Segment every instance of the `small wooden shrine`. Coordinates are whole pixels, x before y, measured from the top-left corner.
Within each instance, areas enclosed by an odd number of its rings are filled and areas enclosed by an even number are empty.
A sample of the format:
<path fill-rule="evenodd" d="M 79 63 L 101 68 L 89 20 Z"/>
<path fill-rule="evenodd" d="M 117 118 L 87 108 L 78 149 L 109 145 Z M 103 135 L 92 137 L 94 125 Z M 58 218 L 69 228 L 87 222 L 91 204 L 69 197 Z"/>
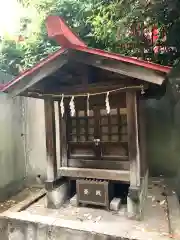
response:
<path fill-rule="evenodd" d="M 100 50 L 88 48 L 67 26 L 60 17 L 49 16 L 46 23 L 49 36 L 55 38 L 62 48 L 38 64 L 33 68 L 25 72 L 4 87 L 4 91 L 14 96 L 19 95 L 36 98 L 44 99 L 45 114 L 47 160 L 47 179 L 46 183 L 48 207 L 59 208 L 67 199 L 79 206 L 84 205 L 92 207 L 93 205 L 102 206 L 109 210 L 118 211 L 122 200 L 127 204 L 127 212 L 129 217 L 138 217 L 142 215 L 144 201 L 146 197 L 148 178 L 148 169 L 146 157 L 145 109 L 144 105 L 146 98 L 163 96 L 166 87 L 165 81 L 169 68 L 140 60 L 111 53 Z M 55 111 L 55 104 L 58 105 L 58 115 Z M 60 154 L 60 162 L 57 161 L 57 154 Z M 60 152 L 57 152 L 57 146 L 60 146 Z"/>

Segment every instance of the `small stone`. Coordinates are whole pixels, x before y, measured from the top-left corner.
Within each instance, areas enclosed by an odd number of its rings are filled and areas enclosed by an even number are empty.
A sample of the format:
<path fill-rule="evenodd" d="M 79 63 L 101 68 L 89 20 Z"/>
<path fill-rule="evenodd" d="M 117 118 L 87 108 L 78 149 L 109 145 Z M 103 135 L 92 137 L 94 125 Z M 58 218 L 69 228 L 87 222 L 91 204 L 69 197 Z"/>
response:
<path fill-rule="evenodd" d="M 70 204 L 75 207 L 79 206 L 78 205 L 77 199 L 77 195 L 74 195 L 70 200 Z"/>
<path fill-rule="evenodd" d="M 87 217 L 91 214 L 88 213 L 83 215 L 85 216 L 83 217 Z"/>
<path fill-rule="evenodd" d="M 120 208 L 121 202 L 121 198 L 113 198 L 111 202 L 110 203 L 110 210 L 114 211 L 118 211 Z"/>
<path fill-rule="evenodd" d="M 89 215 L 88 218 L 88 220 L 91 220 L 92 219 L 92 215 Z"/>
<path fill-rule="evenodd" d="M 155 201 L 155 197 L 153 195 L 152 200 L 153 203 Z"/>
<path fill-rule="evenodd" d="M 96 223 L 100 221 L 102 217 L 100 216 L 98 216 L 95 220 Z"/>

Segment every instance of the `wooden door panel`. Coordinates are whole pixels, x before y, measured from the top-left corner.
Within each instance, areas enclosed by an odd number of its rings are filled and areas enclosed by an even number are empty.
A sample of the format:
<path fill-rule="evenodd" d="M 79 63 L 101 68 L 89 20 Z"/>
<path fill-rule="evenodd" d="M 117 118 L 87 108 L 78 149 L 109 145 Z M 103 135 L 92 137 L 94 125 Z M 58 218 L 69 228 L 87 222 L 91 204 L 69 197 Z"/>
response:
<path fill-rule="evenodd" d="M 94 144 L 91 142 L 86 142 L 82 143 L 80 142 L 76 143 L 73 142 L 69 143 L 69 158 L 74 158 L 87 159 L 91 158 L 92 159 L 96 159 L 96 153 L 94 149 Z"/>
<path fill-rule="evenodd" d="M 123 108 L 117 105 L 113 106 L 112 104 L 110 114 L 107 114 L 104 103 L 103 107 L 99 105 L 93 106 L 92 105 L 88 117 L 86 110 L 78 109 L 76 110 L 76 114 L 73 118 L 69 116 L 68 131 L 68 165 L 72 167 L 87 167 L 91 168 L 118 169 L 129 169 L 128 160 L 128 149 L 127 126 L 127 113 L 126 109 L 123 104 Z M 99 144 L 95 144 L 96 141 L 97 139 Z M 125 165 L 126 163 L 126 167 L 123 166 L 123 161 Z"/>
<path fill-rule="evenodd" d="M 101 109 L 100 112 L 101 113 L 100 118 L 100 127 L 101 147 L 101 159 L 117 160 L 123 158 L 128 159 L 128 154 L 127 133 L 127 125 L 126 108 L 121 109 L 123 108 L 116 107 L 111 109 L 110 115 L 107 115 L 107 114 L 105 109 Z"/>
<path fill-rule="evenodd" d="M 116 159 L 121 159 L 128 160 L 128 151 L 127 147 L 128 148 L 126 144 L 123 144 L 125 145 L 118 143 L 120 142 L 114 143 L 110 142 L 108 143 L 103 143 L 102 146 L 102 159 L 107 159 L 107 158 L 111 160 Z"/>

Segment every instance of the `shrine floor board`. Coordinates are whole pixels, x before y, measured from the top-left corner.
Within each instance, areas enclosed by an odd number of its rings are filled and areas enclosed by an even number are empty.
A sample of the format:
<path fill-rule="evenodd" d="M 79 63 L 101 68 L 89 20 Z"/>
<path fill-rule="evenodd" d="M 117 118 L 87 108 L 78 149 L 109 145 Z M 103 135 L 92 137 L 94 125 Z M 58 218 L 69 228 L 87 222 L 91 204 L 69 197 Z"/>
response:
<path fill-rule="evenodd" d="M 52 239 L 55 240 L 65 239 L 92 240 L 96 239 L 101 240 L 109 239 L 111 240 L 118 239 L 159 240 L 166 240 L 174 238 L 175 239 L 180 239 L 180 226 L 179 207 L 176 196 L 173 192 L 165 197 L 164 190 L 164 181 L 157 179 L 149 182 L 148 197 L 145 205 L 144 218 L 142 221 L 129 220 L 124 216 L 126 211 L 125 206 L 122 206 L 120 211 L 116 214 L 101 209 L 93 208 L 87 208 L 83 207 L 79 208 L 71 206 L 68 202 L 59 209 L 58 210 L 48 209 L 45 206 L 45 197 L 34 203 L 22 212 L 14 212 L 10 210 L 1 214 L 0 224 L 6 229 L 8 223 L 9 228 L 6 233 L 9 237 L 2 239 L 13 239 L 13 235 L 15 239 L 48 240 Z"/>

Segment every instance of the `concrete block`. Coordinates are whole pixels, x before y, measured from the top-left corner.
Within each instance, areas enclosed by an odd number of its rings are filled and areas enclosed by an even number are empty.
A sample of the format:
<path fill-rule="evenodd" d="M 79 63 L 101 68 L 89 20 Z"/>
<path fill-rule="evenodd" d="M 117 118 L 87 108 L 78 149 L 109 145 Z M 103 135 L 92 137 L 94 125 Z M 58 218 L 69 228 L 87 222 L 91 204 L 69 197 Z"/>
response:
<path fill-rule="evenodd" d="M 111 202 L 110 203 L 110 210 L 114 211 L 118 211 L 120 208 L 121 202 L 121 198 L 113 198 Z"/>
<path fill-rule="evenodd" d="M 47 226 L 46 226 L 42 224 L 38 224 L 37 230 L 36 235 L 37 233 L 36 238 L 38 240 L 47 240 L 47 234 L 48 230 L 47 232 Z"/>
<path fill-rule="evenodd" d="M 28 223 L 30 224 L 27 224 L 25 235 L 25 239 L 28 240 L 35 240 L 36 239 L 37 231 L 37 226 L 34 224 Z"/>
<path fill-rule="evenodd" d="M 47 192 L 47 207 L 50 208 L 55 209 L 59 209 L 64 203 L 68 198 L 69 188 L 69 184 L 67 183 L 63 183 L 62 185 L 56 188 L 51 191 Z"/>
<path fill-rule="evenodd" d="M 77 196 L 77 194 L 73 196 L 70 200 L 70 204 L 75 207 L 79 206 L 78 205 Z"/>
<path fill-rule="evenodd" d="M 22 224 L 18 222 L 13 223 L 9 222 L 11 223 L 8 223 L 8 239 L 11 240 L 24 240 L 25 238 L 24 233 L 25 227 L 24 229 L 24 224 Z"/>
<path fill-rule="evenodd" d="M 8 225 L 7 220 L 3 219 L 0 219 L 0 239 L 4 240 L 8 240 Z"/>
<path fill-rule="evenodd" d="M 127 217 L 134 220 L 140 220 L 140 207 L 139 203 L 138 203 L 134 201 L 129 197 L 127 197 Z"/>

